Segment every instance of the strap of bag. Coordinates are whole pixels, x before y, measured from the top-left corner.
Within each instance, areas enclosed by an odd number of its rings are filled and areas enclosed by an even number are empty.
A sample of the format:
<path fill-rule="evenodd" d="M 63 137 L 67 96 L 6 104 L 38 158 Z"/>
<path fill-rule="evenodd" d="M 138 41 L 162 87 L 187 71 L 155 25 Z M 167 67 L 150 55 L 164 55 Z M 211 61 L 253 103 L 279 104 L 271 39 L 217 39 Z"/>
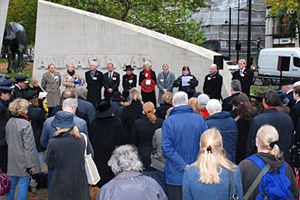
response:
<path fill-rule="evenodd" d="M 87 138 L 85 134 L 83 133 L 79 133 L 84 137 L 86 146 L 85 151 L 85 155 L 87 155 Z"/>
<path fill-rule="evenodd" d="M 231 191 L 231 186 L 232 184 L 233 191 L 232 196 L 229 197 L 229 199 L 238 200 L 239 198 L 238 193 L 237 195 L 234 181 L 233 175 L 231 171 L 229 171 L 229 196 Z"/>
<path fill-rule="evenodd" d="M 246 193 L 243 198 L 243 200 L 248 200 L 250 196 L 253 192 L 259 183 L 261 179 L 266 173 L 270 168 L 271 167 L 268 163 L 261 171 L 255 179 Z"/>

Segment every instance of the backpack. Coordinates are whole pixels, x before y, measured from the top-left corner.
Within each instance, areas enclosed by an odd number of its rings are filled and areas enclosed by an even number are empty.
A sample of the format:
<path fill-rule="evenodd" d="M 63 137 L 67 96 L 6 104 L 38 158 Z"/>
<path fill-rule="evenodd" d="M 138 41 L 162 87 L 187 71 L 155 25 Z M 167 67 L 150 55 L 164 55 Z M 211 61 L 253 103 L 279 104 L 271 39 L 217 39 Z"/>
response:
<path fill-rule="evenodd" d="M 2 196 L 6 194 L 10 191 L 11 185 L 11 183 L 9 177 L 4 174 L 1 170 L 0 168 L 0 196 Z"/>
<path fill-rule="evenodd" d="M 262 172 L 266 166 L 266 168 L 269 168 L 265 174 L 263 175 L 262 173 L 262 178 L 261 178 L 259 183 L 258 194 L 255 199 L 256 200 L 273 200 L 277 199 L 286 200 L 284 199 L 291 200 L 296 200 L 293 196 L 290 191 L 290 185 L 291 185 L 290 181 L 286 175 L 285 177 L 285 170 L 286 166 L 285 161 L 283 165 L 280 169 L 274 169 L 270 170 L 270 165 L 265 166 L 267 165 L 257 156 L 252 156 L 246 159 L 253 161 L 258 167 L 259 167 Z"/>

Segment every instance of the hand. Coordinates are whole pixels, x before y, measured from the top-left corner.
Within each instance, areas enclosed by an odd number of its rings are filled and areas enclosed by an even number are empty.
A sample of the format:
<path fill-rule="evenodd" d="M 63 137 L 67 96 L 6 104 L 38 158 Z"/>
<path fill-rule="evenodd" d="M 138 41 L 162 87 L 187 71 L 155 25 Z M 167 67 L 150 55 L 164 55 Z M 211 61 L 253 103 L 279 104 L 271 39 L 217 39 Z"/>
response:
<path fill-rule="evenodd" d="M 112 93 L 113 91 L 112 87 L 111 89 L 110 87 L 108 90 L 109 93 Z"/>
<path fill-rule="evenodd" d="M 188 167 L 190 166 L 188 164 L 184 169 L 185 171 L 187 167 Z"/>
<path fill-rule="evenodd" d="M 167 89 L 163 89 L 163 93 L 166 93 L 167 91 Z"/>
<path fill-rule="evenodd" d="M 43 97 L 41 96 L 38 97 L 39 100 L 43 100 Z"/>
<path fill-rule="evenodd" d="M 29 173 L 33 173 L 34 172 L 34 168 L 32 167 L 30 168 L 26 168 L 26 172 Z"/>

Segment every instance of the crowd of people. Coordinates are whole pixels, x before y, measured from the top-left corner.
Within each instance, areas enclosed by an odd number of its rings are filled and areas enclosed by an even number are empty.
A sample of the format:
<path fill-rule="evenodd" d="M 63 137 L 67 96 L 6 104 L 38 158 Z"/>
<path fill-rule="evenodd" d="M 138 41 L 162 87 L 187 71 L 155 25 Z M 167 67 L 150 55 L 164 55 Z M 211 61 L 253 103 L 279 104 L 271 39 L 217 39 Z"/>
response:
<path fill-rule="evenodd" d="M 174 73 L 170 72 L 167 64 L 162 65 L 162 71 L 157 77 L 150 62 L 145 62 L 138 78 L 133 72 L 134 68 L 129 65 L 125 67 L 122 81 L 123 91 L 119 93 L 120 74 L 115 71 L 112 63 L 107 63 L 107 72 L 103 73 L 97 70 L 97 63 L 93 61 L 84 77 L 77 72 L 73 64 L 69 64 L 63 76 L 56 72 L 53 64 L 48 65 L 48 72 L 42 75 L 41 86 L 36 78 L 32 77 L 26 88 L 26 76 L 16 76 L 14 85 L 12 80 L 0 81 L 0 169 L 8 174 L 11 181 L 11 190 L 5 195 L 8 200 L 14 199 L 16 189 L 19 182 L 18 199 L 26 199 L 29 184 L 41 171 L 41 165 L 46 163 L 48 168 L 48 199 L 89 199 L 94 198 L 90 191 L 84 163 L 85 156 L 91 154 L 102 180 L 93 186 L 101 189 L 94 197 L 98 200 L 115 199 L 168 199 L 172 200 L 209 199 L 249 199 L 262 198 L 295 199 L 299 198 L 299 178 L 294 174 L 298 173 L 297 158 L 291 157 L 291 150 L 298 149 L 300 141 L 300 83 L 285 82 L 280 91 L 268 90 L 263 93 L 262 104 L 265 110 L 261 113 L 251 104 L 250 91 L 254 73 L 246 67 L 246 63 L 243 59 L 238 62 L 240 69 L 233 73 L 231 84 L 231 96 L 223 99 L 221 95 L 223 79 L 218 70 L 218 66 L 214 64 L 210 66 L 208 75 L 204 77 L 203 91 L 196 91 L 198 81 L 196 75 L 192 74 L 189 66 L 183 66 L 181 75 L 176 79 Z M 59 91 L 61 84 L 65 87 L 64 92 Z M 174 87 L 179 87 L 178 92 L 173 93 Z M 42 102 L 47 99 L 47 108 Z M 155 89 L 159 90 L 157 100 Z M 275 186 L 268 183 L 276 182 Z"/>

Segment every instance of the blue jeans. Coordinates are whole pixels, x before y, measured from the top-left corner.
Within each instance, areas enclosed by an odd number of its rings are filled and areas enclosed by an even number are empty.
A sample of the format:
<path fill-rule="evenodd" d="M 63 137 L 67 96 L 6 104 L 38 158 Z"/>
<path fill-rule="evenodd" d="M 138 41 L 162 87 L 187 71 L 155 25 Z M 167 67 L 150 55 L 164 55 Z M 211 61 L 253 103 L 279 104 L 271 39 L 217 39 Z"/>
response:
<path fill-rule="evenodd" d="M 20 200 L 26 200 L 27 198 L 28 188 L 30 180 L 30 176 L 22 177 L 14 176 L 10 176 L 11 183 L 11 187 L 10 192 L 6 194 L 6 199 L 9 200 L 14 200 L 14 198 L 16 187 L 20 178 L 20 182 L 18 191 L 18 195 L 17 199 Z"/>

